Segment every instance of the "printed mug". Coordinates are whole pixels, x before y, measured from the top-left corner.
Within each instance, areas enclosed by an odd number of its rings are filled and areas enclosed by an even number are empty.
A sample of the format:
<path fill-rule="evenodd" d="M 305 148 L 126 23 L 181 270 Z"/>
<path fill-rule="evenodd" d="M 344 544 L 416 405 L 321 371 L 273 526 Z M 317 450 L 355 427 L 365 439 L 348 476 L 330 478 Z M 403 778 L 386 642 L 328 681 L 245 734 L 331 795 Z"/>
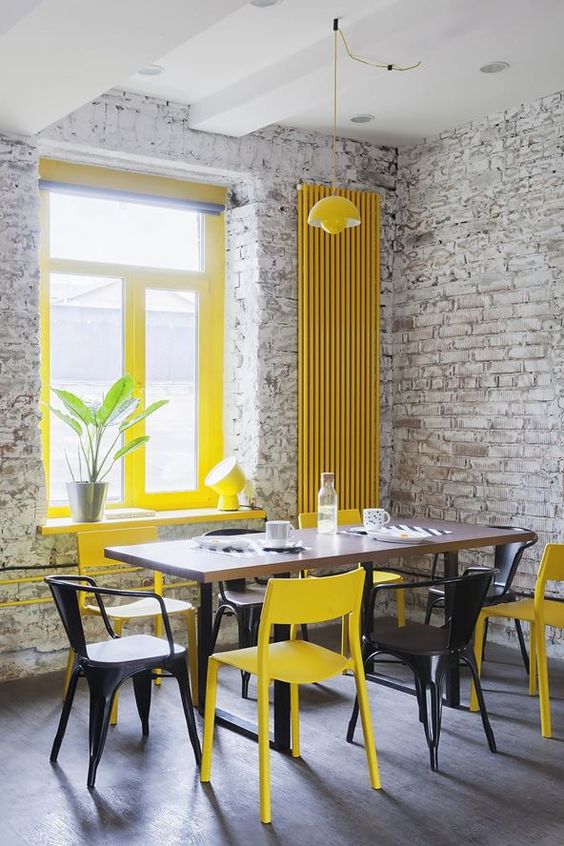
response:
<path fill-rule="evenodd" d="M 390 522 L 391 516 L 386 510 L 379 508 L 368 508 L 363 510 L 363 522 L 364 528 L 368 531 L 376 531 L 380 529 L 385 525 Z"/>
<path fill-rule="evenodd" d="M 288 541 L 293 535 L 295 531 L 293 526 L 289 521 L 279 520 L 266 521 L 265 528 L 267 545 L 273 548 L 283 548 L 287 545 Z"/>

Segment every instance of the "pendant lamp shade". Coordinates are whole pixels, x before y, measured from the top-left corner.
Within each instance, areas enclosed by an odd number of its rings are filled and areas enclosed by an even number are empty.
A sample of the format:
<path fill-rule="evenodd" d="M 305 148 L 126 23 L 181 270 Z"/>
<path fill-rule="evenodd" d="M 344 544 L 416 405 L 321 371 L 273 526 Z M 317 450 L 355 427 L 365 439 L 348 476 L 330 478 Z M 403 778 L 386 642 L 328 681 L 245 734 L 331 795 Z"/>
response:
<path fill-rule="evenodd" d="M 322 228 L 327 233 L 331 235 L 340 234 L 344 229 L 359 226 L 361 222 L 359 210 L 351 201 L 344 197 L 336 195 L 331 195 L 320 200 L 311 208 L 308 218 L 308 224 L 314 227 Z"/>

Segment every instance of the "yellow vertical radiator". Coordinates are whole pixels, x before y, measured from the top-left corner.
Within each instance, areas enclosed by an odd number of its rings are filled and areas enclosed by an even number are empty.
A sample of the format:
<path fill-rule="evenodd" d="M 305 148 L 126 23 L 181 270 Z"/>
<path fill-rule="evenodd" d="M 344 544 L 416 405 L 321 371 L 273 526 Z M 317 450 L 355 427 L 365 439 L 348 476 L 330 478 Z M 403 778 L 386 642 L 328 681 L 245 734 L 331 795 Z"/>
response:
<path fill-rule="evenodd" d="M 334 471 L 340 508 L 361 508 L 378 505 L 379 282 L 379 204 L 377 195 L 366 192 L 343 190 L 337 192 L 355 203 L 361 214 L 362 224 L 333 237 L 307 224 L 309 211 L 316 202 L 332 192 L 324 186 L 301 185 L 298 194 L 299 312 L 299 436 L 298 501 L 299 512 L 315 511 L 321 471 Z"/>

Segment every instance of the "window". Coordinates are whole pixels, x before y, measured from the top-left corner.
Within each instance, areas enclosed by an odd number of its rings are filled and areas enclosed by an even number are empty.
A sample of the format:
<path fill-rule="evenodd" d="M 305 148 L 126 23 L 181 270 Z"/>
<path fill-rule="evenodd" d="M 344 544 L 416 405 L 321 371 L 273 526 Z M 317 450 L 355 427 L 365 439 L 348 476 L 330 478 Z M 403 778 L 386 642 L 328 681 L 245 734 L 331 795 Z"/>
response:
<path fill-rule="evenodd" d="M 126 371 L 132 374 L 142 407 L 162 398 L 170 402 L 124 435 L 128 438 L 151 435 L 147 446 L 117 463 L 109 476 L 108 504 L 165 509 L 214 505 L 215 497 L 202 483 L 207 472 L 222 456 L 223 278 L 224 252 L 223 216 L 217 213 L 225 201 L 223 188 L 191 184 L 168 179 L 43 160 L 41 167 L 42 236 L 41 240 L 42 342 L 42 400 L 52 402 L 51 388 L 67 389 L 86 399 L 100 399 L 109 386 Z M 68 464 L 78 469 L 77 445 L 71 429 L 45 410 L 41 422 L 50 516 L 67 514 L 66 482 L 70 480 Z"/>

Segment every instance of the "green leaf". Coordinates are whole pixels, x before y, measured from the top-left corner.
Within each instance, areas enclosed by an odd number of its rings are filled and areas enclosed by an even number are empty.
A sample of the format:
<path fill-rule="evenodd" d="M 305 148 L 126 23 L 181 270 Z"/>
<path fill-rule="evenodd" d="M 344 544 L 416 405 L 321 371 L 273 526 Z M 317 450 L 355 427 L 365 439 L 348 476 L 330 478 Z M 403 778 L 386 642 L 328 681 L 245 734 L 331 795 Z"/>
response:
<path fill-rule="evenodd" d="M 56 408 L 50 405 L 47 405 L 50 411 L 69 426 L 80 436 L 82 435 L 83 431 L 81 426 L 77 419 L 68 415 Z"/>
<path fill-rule="evenodd" d="M 130 399 L 133 392 L 134 383 L 132 378 L 128 373 L 115 382 L 109 389 L 96 413 L 96 424 L 100 426 L 104 425 L 115 410 L 125 402 Z"/>
<path fill-rule="evenodd" d="M 142 413 L 131 419 L 123 422 L 120 426 L 120 433 L 135 425 L 147 417 L 155 411 L 165 405 L 168 404 L 169 400 L 160 400 L 149 405 Z"/>
<path fill-rule="evenodd" d="M 139 405 L 139 399 L 132 397 L 115 408 L 108 418 L 105 424 L 106 427 L 115 425 L 123 421 L 124 418 L 133 414 Z"/>
<path fill-rule="evenodd" d="M 78 397 L 70 392 L 59 389 L 52 388 L 53 392 L 61 401 L 67 410 L 76 418 L 87 425 L 95 423 L 95 416 L 91 409 Z"/>
<path fill-rule="evenodd" d="M 113 460 L 116 461 L 126 455 L 136 450 L 142 446 L 150 440 L 149 436 L 142 436 L 133 440 L 119 449 L 113 456 Z"/>

